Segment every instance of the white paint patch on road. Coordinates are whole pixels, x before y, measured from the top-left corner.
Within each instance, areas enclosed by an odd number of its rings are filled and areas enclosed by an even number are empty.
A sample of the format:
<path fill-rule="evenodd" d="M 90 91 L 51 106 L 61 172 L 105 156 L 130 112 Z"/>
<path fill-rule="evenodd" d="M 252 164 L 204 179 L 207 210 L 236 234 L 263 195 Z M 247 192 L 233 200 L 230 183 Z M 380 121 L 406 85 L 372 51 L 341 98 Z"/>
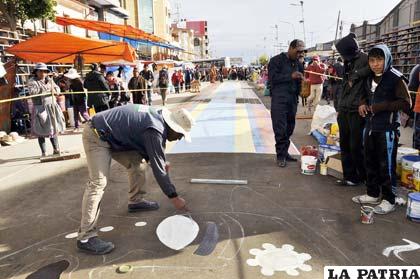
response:
<path fill-rule="evenodd" d="M 299 269 L 303 271 L 311 271 L 313 267 L 304 263 L 312 258 L 308 253 L 298 253 L 294 250 L 294 246 L 286 244 L 280 248 L 276 248 L 273 244 L 265 243 L 261 246 L 265 249 L 252 249 L 248 252 L 256 257 L 255 258 L 247 260 L 247 264 L 251 266 L 261 266 L 261 273 L 266 276 L 272 276 L 277 271 L 282 271 L 286 273 L 291 276 L 297 276 L 300 274 L 298 270 Z"/>
<path fill-rule="evenodd" d="M 67 239 L 72 239 L 77 237 L 78 236 L 78 232 L 75 232 L 68 234 L 64 237 Z"/>
<path fill-rule="evenodd" d="M 108 232 L 113 230 L 115 228 L 111 226 L 107 226 L 102 228 L 98 231 L 104 232 Z"/>
<path fill-rule="evenodd" d="M 174 250 L 181 250 L 194 241 L 197 236 L 199 231 L 199 227 L 197 223 L 191 218 L 186 217 L 181 215 L 174 215 L 163 220 L 158 226 L 156 230 L 156 233 L 160 241 L 166 246 Z"/>
<path fill-rule="evenodd" d="M 405 252 L 414 251 L 420 249 L 420 244 L 414 242 L 407 239 L 401 239 L 404 241 L 409 244 L 403 245 L 387 247 L 388 248 L 384 249 L 382 254 L 387 257 L 389 257 L 391 252 L 395 255 L 394 256 L 401 260 L 405 262 L 405 261 L 400 255 L 400 253 Z"/>
<path fill-rule="evenodd" d="M 145 222 L 139 222 L 135 223 L 135 226 L 138 227 L 142 227 L 147 225 L 147 223 Z"/>

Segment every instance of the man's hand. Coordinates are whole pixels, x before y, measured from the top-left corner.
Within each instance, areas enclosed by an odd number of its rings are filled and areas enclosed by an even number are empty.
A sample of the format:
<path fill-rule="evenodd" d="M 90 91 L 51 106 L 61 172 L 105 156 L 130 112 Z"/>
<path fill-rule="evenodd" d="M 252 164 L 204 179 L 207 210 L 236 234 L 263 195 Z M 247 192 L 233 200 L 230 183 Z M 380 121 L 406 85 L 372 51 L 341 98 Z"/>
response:
<path fill-rule="evenodd" d="M 298 79 L 300 80 L 304 78 L 303 74 L 300 72 L 297 71 L 293 72 L 291 76 L 293 80 L 294 78 L 295 80 Z"/>
<path fill-rule="evenodd" d="M 360 106 L 359 107 L 359 114 L 361 117 L 365 117 L 369 114 L 370 110 L 370 108 L 366 105 L 362 105 Z"/>
<path fill-rule="evenodd" d="M 171 166 L 169 161 L 166 161 L 165 164 L 165 170 L 168 174 Z"/>
<path fill-rule="evenodd" d="M 186 201 L 182 198 L 178 196 L 179 197 L 177 197 L 170 199 L 176 209 L 182 211 L 189 211 L 188 207 L 186 205 Z"/>
<path fill-rule="evenodd" d="M 353 86 L 353 81 L 349 80 L 348 83 L 350 88 L 354 87 Z"/>

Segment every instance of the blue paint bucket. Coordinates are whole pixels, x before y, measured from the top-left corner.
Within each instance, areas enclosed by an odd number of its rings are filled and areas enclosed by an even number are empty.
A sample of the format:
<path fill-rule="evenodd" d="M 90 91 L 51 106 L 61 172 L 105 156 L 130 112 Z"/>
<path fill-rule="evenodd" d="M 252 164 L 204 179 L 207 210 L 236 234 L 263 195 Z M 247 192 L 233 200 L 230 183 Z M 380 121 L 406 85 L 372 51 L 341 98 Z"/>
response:
<path fill-rule="evenodd" d="M 406 214 L 408 219 L 415 222 L 419 222 L 420 224 L 420 193 L 410 193 L 408 196 L 407 212 Z"/>

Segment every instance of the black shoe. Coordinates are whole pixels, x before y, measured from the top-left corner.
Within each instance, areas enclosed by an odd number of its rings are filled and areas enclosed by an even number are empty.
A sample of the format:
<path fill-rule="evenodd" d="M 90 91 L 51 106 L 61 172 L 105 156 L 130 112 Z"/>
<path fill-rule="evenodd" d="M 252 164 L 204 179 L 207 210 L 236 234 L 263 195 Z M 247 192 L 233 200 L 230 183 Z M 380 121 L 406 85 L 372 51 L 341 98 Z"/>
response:
<path fill-rule="evenodd" d="M 290 155 L 289 153 L 286 157 L 286 161 L 293 162 L 297 162 L 298 160 Z"/>
<path fill-rule="evenodd" d="M 157 210 L 159 209 L 159 205 L 157 202 L 153 201 L 142 200 L 141 202 L 134 204 L 129 204 L 128 207 L 128 212 L 133 212 L 146 211 Z"/>
<path fill-rule="evenodd" d="M 77 246 L 79 250 L 86 253 L 96 255 L 102 255 L 110 253 L 115 247 L 113 243 L 111 242 L 107 242 L 98 238 L 99 237 L 92 237 L 91 239 L 90 237 L 86 243 L 84 243 L 79 240 L 77 242 Z"/>
<path fill-rule="evenodd" d="M 283 159 L 279 159 L 277 160 L 277 164 L 279 167 L 283 168 L 287 166 L 286 160 L 285 158 Z"/>
<path fill-rule="evenodd" d="M 359 182 L 354 182 L 347 180 L 337 180 L 336 183 L 337 185 L 342 186 L 358 186 L 359 184 Z"/>

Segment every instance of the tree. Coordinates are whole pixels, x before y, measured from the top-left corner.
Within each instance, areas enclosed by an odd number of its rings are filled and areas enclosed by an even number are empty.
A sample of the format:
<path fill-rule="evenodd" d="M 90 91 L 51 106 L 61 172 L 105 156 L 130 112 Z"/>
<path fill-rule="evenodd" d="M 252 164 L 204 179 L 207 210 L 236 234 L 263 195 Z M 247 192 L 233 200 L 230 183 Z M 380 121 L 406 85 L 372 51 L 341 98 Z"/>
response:
<path fill-rule="evenodd" d="M 57 4 L 55 0 L 0 0 L 0 10 L 3 15 L 7 21 L 12 31 L 16 31 L 18 22 L 20 21 L 22 25 L 26 20 L 30 20 L 34 21 L 38 19 L 46 19 L 55 20 L 55 8 L 56 4 Z"/>
<path fill-rule="evenodd" d="M 265 66 L 267 63 L 268 65 L 269 60 L 268 62 L 268 56 L 264 54 L 260 56 L 258 60 L 260 65 Z"/>

